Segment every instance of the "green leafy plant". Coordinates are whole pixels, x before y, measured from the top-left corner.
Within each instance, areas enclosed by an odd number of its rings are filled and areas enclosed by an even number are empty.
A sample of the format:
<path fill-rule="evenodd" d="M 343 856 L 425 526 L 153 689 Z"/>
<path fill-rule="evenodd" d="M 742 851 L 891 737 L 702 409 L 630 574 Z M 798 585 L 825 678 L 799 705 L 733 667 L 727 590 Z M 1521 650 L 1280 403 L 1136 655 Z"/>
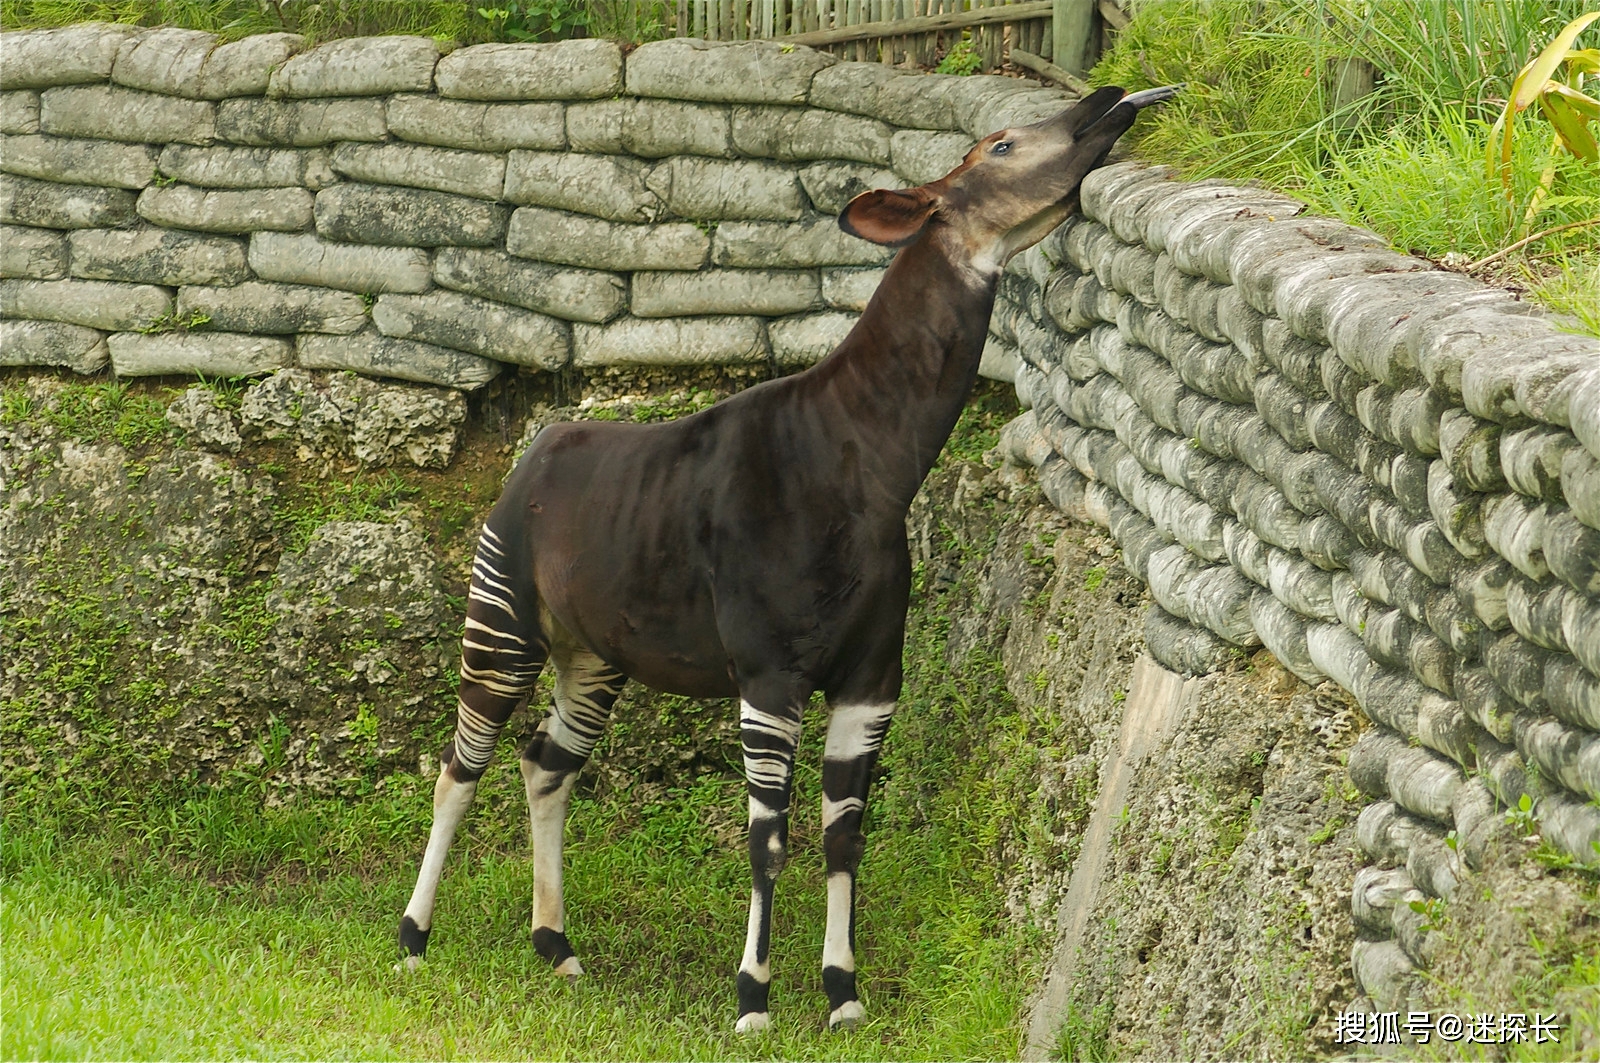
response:
<path fill-rule="evenodd" d="M 590 23 L 590 9 L 580 0 L 510 0 L 504 6 L 492 8 L 477 8 L 478 15 L 491 23 L 506 40 L 517 42 L 558 40 L 564 37 L 580 36 Z"/>
<path fill-rule="evenodd" d="M 1600 17 L 1600 11 L 1592 11 L 1568 23 L 1552 42 L 1521 70 L 1512 84 L 1510 96 L 1495 124 L 1486 152 L 1486 168 L 1491 177 L 1497 175 L 1509 194 L 1510 190 L 1512 150 L 1517 115 L 1536 103 L 1554 130 L 1553 150 L 1563 149 L 1590 163 L 1600 162 L 1600 148 L 1588 126 L 1589 120 L 1600 117 L 1600 101 L 1578 90 L 1584 75 L 1600 75 L 1600 49 L 1577 49 L 1572 47 L 1581 31 Z"/>
<path fill-rule="evenodd" d="M 976 51 L 970 35 L 964 33 L 961 40 L 955 43 L 936 66 L 936 73 L 965 76 L 977 73 L 982 67 L 982 57 Z"/>

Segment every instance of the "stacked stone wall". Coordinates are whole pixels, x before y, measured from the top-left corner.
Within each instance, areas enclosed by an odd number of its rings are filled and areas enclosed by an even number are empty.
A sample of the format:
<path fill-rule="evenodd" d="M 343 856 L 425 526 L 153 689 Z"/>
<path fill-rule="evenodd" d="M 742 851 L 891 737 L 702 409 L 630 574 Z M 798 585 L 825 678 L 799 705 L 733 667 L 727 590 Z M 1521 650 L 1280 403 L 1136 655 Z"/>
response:
<path fill-rule="evenodd" d="M 308 49 L 296 35 L 272 34 L 226 44 L 203 32 L 88 24 L 5 34 L 0 45 L 0 364 L 65 366 L 82 373 L 256 375 L 297 364 L 474 389 L 512 365 L 543 371 L 635 365 L 769 364 L 778 372 L 811 363 L 829 351 L 855 321 L 893 252 L 842 234 L 832 217 L 860 190 L 925 182 L 950 170 L 978 135 L 1057 112 L 1069 97 L 1028 80 L 917 75 L 766 42 L 722 46 L 672 39 L 625 53 L 607 40 L 476 46 L 448 52 L 429 38 L 344 39 Z M 988 374 L 1008 378 L 1014 367 L 989 361 Z"/>
<path fill-rule="evenodd" d="M 1301 213 L 1304 205 L 1278 194 L 1220 183 L 1175 181 L 1166 169 L 1121 163 L 1094 172 L 1082 188 L 1083 213 L 1009 265 L 990 331 L 1020 357 L 1015 386 L 1026 412 L 1007 427 L 1002 446 L 1010 461 L 1034 467 L 1052 503 L 1109 528 L 1152 598 L 1145 639 L 1169 669 L 1203 674 L 1260 645 L 1310 685 L 1331 680 L 1354 695 L 1374 725 L 1351 751 L 1349 775 L 1367 798 L 1356 832 L 1367 862 L 1353 882 L 1354 974 L 1370 1000 L 1387 1008 L 1404 1002 L 1430 957 L 1428 899 L 1453 899 L 1503 839 L 1508 812 L 1528 812 L 1556 859 L 1600 863 L 1600 341 L 1563 332 L 1551 319 L 1503 292 L 1392 251 L 1375 234 Z"/>

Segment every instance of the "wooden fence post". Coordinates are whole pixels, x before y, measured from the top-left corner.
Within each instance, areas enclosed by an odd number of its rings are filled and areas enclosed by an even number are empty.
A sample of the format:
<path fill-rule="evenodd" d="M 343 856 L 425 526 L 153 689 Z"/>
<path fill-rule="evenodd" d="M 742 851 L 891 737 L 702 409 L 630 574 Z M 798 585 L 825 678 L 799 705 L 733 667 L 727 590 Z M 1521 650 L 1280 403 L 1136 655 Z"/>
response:
<path fill-rule="evenodd" d="M 1093 61 L 1097 14 L 1094 0 L 1054 0 L 1052 36 L 1053 42 L 1051 59 L 1056 65 L 1077 76 L 1086 75 Z"/>

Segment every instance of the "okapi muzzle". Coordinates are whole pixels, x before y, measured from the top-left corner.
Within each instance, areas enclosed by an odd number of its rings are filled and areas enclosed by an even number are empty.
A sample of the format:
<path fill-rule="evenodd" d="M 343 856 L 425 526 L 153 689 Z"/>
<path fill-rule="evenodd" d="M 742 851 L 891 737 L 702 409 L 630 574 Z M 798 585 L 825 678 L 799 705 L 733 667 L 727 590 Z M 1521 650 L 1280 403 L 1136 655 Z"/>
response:
<path fill-rule="evenodd" d="M 807 371 L 759 384 L 695 414 L 667 423 L 566 422 L 543 429 L 514 469 L 479 538 L 468 596 L 455 738 L 442 756 L 432 826 L 416 887 L 400 926 L 403 967 L 421 964 L 447 852 L 509 716 L 528 699 L 545 664 L 555 666 L 554 703 L 521 756 L 533 849 L 532 946 L 561 975 L 583 973 L 564 921 L 562 842 L 570 794 L 628 679 L 680 696 L 737 698 L 748 802 L 751 897 L 745 944 L 736 979 L 739 1032 L 756 1032 L 769 1026 L 771 918 L 776 884 L 787 860 L 793 767 L 805 708 L 819 690 L 829 705 L 821 778 L 827 913 L 822 978 L 832 1027 L 854 1026 L 865 1015 L 856 990 L 856 878 L 868 850 L 861 826 L 880 751 L 901 691 L 905 619 L 913 575 L 904 527 L 908 508 L 956 423 L 977 376 L 1000 271 L 1011 256 L 1038 241 L 1076 209 L 1080 182 L 1104 160 L 1141 108 L 1173 96 L 1176 86 L 1132 94 L 1102 88 L 1050 120 L 985 136 L 947 177 L 913 189 L 868 191 L 849 203 L 839 219 L 847 233 L 901 249 L 857 324 L 833 352 Z"/>

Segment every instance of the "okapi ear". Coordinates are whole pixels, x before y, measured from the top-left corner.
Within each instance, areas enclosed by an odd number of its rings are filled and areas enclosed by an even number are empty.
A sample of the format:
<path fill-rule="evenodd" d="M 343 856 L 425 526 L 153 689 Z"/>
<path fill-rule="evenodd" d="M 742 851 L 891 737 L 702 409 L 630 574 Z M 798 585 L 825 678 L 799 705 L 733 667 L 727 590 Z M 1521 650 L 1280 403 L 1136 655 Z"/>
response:
<path fill-rule="evenodd" d="M 937 197 L 924 186 L 901 190 L 874 189 L 856 196 L 839 215 L 839 225 L 847 233 L 883 246 L 902 247 L 913 242 L 926 226 L 937 204 Z"/>

